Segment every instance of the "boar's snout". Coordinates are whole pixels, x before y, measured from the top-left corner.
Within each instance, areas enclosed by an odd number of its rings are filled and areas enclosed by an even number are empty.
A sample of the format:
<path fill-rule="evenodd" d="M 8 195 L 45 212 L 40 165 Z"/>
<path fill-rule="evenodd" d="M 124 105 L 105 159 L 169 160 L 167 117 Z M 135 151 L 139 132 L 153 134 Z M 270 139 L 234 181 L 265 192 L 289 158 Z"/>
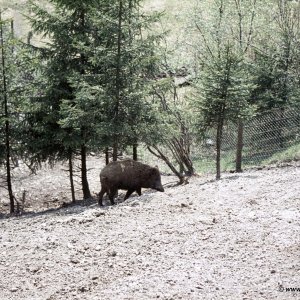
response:
<path fill-rule="evenodd" d="M 164 189 L 162 185 L 160 184 L 158 185 L 156 185 L 154 189 L 161 192 L 164 192 Z"/>
<path fill-rule="evenodd" d="M 164 192 L 164 188 L 162 186 L 156 190 L 159 190 L 157 191 Z"/>

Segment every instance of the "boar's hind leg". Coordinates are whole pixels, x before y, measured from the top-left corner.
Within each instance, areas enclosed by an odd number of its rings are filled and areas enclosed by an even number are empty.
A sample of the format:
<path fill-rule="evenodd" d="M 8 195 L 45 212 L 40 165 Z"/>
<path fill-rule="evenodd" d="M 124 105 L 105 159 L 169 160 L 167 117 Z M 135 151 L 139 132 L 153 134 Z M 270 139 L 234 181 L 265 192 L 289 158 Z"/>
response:
<path fill-rule="evenodd" d="M 132 189 L 129 189 L 126 194 L 124 198 L 124 201 L 129 198 L 129 196 L 136 190 Z"/>
<path fill-rule="evenodd" d="M 98 204 L 101 206 L 103 206 L 103 204 L 102 200 L 103 196 L 106 192 L 107 191 L 103 188 L 102 187 L 98 197 Z"/>
<path fill-rule="evenodd" d="M 113 206 L 115 204 L 114 199 L 115 196 L 117 192 L 117 189 L 111 189 L 108 195 L 111 203 Z"/>

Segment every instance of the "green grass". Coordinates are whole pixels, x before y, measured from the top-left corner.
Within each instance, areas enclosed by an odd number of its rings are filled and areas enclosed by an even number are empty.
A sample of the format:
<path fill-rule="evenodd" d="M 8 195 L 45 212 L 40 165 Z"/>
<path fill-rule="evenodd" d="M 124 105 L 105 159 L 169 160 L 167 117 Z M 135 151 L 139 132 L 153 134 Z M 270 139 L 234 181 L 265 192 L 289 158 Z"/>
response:
<path fill-rule="evenodd" d="M 216 162 L 214 158 L 207 158 L 201 157 L 203 158 L 197 158 L 193 159 L 194 167 L 197 173 L 204 174 L 210 173 L 214 173 L 216 170 Z M 228 151 L 230 152 L 223 153 L 221 157 L 221 171 L 227 171 L 231 170 L 235 168 L 235 152 L 233 151 Z"/>
<path fill-rule="evenodd" d="M 250 167 L 257 166 L 264 166 L 272 164 L 277 164 L 283 162 L 288 162 L 293 161 L 300 160 L 300 142 L 299 144 L 293 145 L 286 149 L 282 151 L 276 153 L 266 159 L 258 161 L 259 160 L 253 161 L 247 161 L 246 158 L 243 162 L 243 168 L 246 169 Z M 216 170 L 216 161 L 212 158 L 207 158 L 194 158 L 193 161 L 196 172 L 201 174 L 214 173 Z M 222 153 L 221 162 L 221 170 L 222 172 L 236 169 L 235 168 L 235 150 Z M 244 157 L 246 157 L 246 153 L 244 153 Z"/>
<path fill-rule="evenodd" d="M 264 166 L 277 163 L 284 162 L 288 162 L 296 160 L 300 160 L 300 143 L 291 146 L 285 150 L 276 153 L 267 159 L 264 160 L 248 161 L 245 159 L 243 163 L 243 168 L 246 169 L 255 166 Z M 216 163 L 214 157 L 205 157 L 200 154 L 195 156 L 192 158 L 194 166 L 196 173 L 201 174 L 214 174 L 216 171 Z M 138 156 L 140 160 L 153 166 L 157 165 L 162 173 L 172 174 L 172 172 L 169 168 L 163 161 L 158 159 L 149 153 L 147 149 L 143 147 L 138 147 Z M 222 153 L 221 162 L 221 171 L 223 172 L 233 170 L 235 170 L 235 149 L 230 151 Z M 126 149 L 126 154 L 131 157 L 132 155 L 131 148 Z M 163 153 L 167 155 L 167 151 Z M 244 153 L 244 157 L 247 155 Z"/>
<path fill-rule="evenodd" d="M 288 162 L 298 160 L 300 160 L 300 143 L 291 146 L 285 150 L 284 150 L 280 152 L 276 153 L 269 158 L 263 161 L 262 164 L 265 165 L 278 163 L 283 162 Z"/>

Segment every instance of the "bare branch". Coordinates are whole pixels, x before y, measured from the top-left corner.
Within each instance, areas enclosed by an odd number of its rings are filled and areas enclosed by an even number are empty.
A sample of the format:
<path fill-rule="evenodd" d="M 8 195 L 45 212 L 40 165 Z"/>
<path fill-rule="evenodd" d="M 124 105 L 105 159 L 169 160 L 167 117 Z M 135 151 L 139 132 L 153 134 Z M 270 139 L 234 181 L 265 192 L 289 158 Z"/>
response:
<path fill-rule="evenodd" d="M 216 59 L 215 58 L 215 57 L 210 47 L 209 48 L 209 44 L 205 36 L 205 35 L 202 30 L 200 26 L 196 23 L 195 24 L 196 28 L 197 28 L 201 35 L 204 41 L 205 46 L 210 54 L 212 58 Z"/>
<path fill-rule="evenodd" d="M 254 0 L 253 4 L 253 8 L 251 16 L 250 26 L 248 34 L 246 46 L 244 50 L 244 54 L 245 53 L 248 51 L 251 41 L 254 27 L 253 23 L 254 25 L 254 20 L 256 8 L 256 0 Z"/>
<path fill-rule="evenodd" d="M 177 177 L 179 178 L 179 183 L 182 184 L 184 183 L 184 176 L 177 171 L 176 169 L 167 157 L 159 150 L 157 146 L 147 146 L 147 148 L 151 154 L 152 153 L 155 156 L 163 160 Z M 156 151 L 156 152 L 152 149 L 153 147 Z"/>

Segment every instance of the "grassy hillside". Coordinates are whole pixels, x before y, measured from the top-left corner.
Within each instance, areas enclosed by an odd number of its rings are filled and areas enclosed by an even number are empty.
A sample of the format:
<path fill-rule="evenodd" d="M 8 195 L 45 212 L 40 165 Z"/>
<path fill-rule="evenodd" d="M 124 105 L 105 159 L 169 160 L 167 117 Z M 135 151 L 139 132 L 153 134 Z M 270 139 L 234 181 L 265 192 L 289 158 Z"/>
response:
<path fill-rule="evenodd" d="M 174 0 L 144 0 L 145 10 L 149 12 L 152 11 L 165 11 L 165 15 L 162 20 L 162 30 L 166 30 L 171 31 L 170 36 L 174 37 L 171 39 L 176 39 L 182 28 L 183 21 L 186 11 L 190 8 L 193 1 L 189 0 L 184 0 L 180 1 Z M 25 38 L 30 30 L 30 28 L 22 14 L 26 12 L 26 4 L 27 0 L 16 0 L 12 1 L 8 0 L 0 0 L 0 7 L 7 9 L 5 12 L 5 17 L 13 18 L 15 26 L 15 33 L 18 37 Z M 43 6 L 47 5 L 47 0 L 40 0 L 39 3 Z"/>
<path fill-rule="evenodd" d="M 22 13 L 25 9 L 25 0 L 12 1 L 4 0 L 0 0 L 0 6 L 4 12 L 4 18 L 11 18 L 14 20 L 15 30 L 15 34 L 19 37 L 23 37 L 25 33 L 29 31 L 29 28 L 24 19 L 22 15 Z"/>
<path fill-rule="evenodd" d="M 172 67 L 177 68 L 181 68 L 183 65 L 186 66 L 190 64 L 190 57 L 186 55 L 187 51 L 187 45 L 186 41 L 190 34 L 187 30 L 187 25 L 190 21 L 190 17 L 192 13 L 195 0 L 145 0 L 145 10 L 150 12 L 151 11 L 158 11 L 165 12 L 161 20 L 160 28 L 158 29 L 160 32 L 165 31 L 169 33 L 166 35 L 166 39 L 165 47 L 167 52 L 171 53 L 171 55 L 168 55 L 168 62 Z"/>
<path fill-rule="evenodd" d="M 19 38 L 26 40 L 29 30 L 30 32 L 30 27 L 23 14 L 27 14 L 26 7 L 27 0 L 16 0 L 12 1 L 8 0 L 0 0 L 0 6 L 4 11 L 4 18 L 12 18 L 14 22 L 14 25 L 15 35 Z M 39 0 L 40 5 L 44 6 L 48 5 L 46 0 Z M 37 38 L 33 38 L 33 43 L 39 41 L 39 38 L 35 37 Z"/>

